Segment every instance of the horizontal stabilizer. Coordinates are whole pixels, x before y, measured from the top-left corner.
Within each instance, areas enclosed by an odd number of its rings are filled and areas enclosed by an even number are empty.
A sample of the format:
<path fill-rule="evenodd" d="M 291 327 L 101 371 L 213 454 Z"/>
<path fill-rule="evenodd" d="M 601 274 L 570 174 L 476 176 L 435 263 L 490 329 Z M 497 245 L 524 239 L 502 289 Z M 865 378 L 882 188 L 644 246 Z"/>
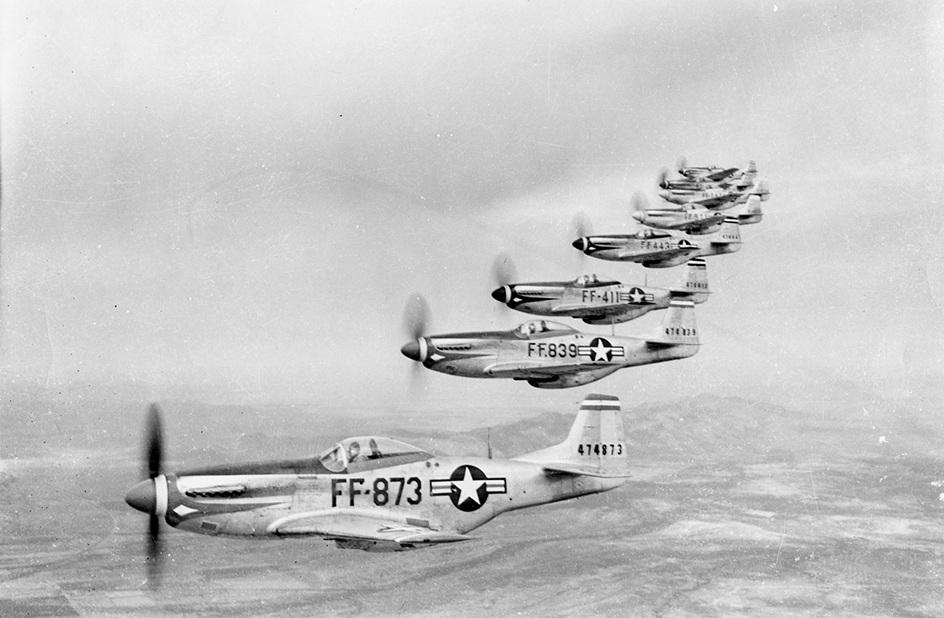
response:
<path fill-rule="evenodd" d="M 553 463 L 543 465 L 544 470 L 551 473 L 557 473 L 590 476 L 604 478 L 627 478 L 631 476 L 628 472 L 614 472 L 604 471 L 595 466 L 563 463 Z"/>

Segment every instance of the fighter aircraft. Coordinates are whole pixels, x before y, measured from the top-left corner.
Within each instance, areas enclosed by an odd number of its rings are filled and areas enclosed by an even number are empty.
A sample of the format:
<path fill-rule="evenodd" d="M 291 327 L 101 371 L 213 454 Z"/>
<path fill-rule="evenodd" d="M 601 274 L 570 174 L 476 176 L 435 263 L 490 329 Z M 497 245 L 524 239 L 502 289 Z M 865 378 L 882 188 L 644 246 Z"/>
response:
<path fill-rule="evenodd" d="M 650 208 L 646 206 L 639 206 L 640 202 L 634 200 L 634 211 L 631 216 L 637 221 L 649 227 L 666 230 L 684 231 L 693 234 L 703 234 L 713 232 L 718 230 L 726 216 L 736 216 L 740 225 L 745 225 L 759 222 L 762 218 L 761 199 L 760 195 L 750 195 L 741 213 L 722 212 L 708 209 L 696 204 L 687 204 L 675 207 L 659 208 Z"/>
<path fill-rule="evenodd" d="M 692 204 L 659 208 L 651 208 L 642 193 L 635 193 L 631 201 L 632 211 L 631 217 L 646 226 L 665 230 L 683 231 L 693 234 L 702 234 L 717 231 L 720 227 L 726 215 L 718 211 L 713 211 L 698 205 Z"/>
<path fill-rule="evenodd" d="M 572 245 L 587 255 L 601 259 L 613 261 L 630 261 L 639 263 L 646 267 L 657 268 L 671 267 L 689 261 L 693 258 L 737 252 L 740 248 L 741 242 L 738 219 L 732 216 L 727 216 L 718 231 L 711 234 L 694 235 L 644 228 L 632 234 L 584 236 L 573 241 Z"/>
<path fill-rule="evenodd" d="M 668 179 L 668 173 L 664 168 L 660 174 L 659 186 L 663 189 L 679 188 L 684 189 L 704 189 L 716 187 L 728 187 L 735 186 L 742 189 L 753 185 L 757 174 L 756 161 L 750 160 L 746 169 L 728 168 L 724 169 L 713 166 L 700 168 L 694 167 L 680 167 L 679 172 L 684 177 L 677 179 Z"/>
<path fill-rule="evenodd" d="M 580 319 L 589 324 L 607 324 L 622 323 L 639 317 L 653 310 L 667 308 L 674 297 L 698 303 L 704 302 L 709 297 L 706 263 L 701 259 L 693 259 L 686 264 L 685 270 L 677 285 L 670 288 L 642 286 L 627 286 L 615 281 L 600 280 L 596 275 L 582 275 L 571 281 L 530 283 L 507 283 L 495 289 L 492 293 L 493 298 L 513 309 L 530 314 L 548 316 L 566 316 Z"/>
<path fill-rule="evenodd" d="M 419 335 L 400 349 L 404 355 L 429 369 L 449 375 L 478 378 L 507 378 L 527 381 L 531 386 L 548 389 L 570 388 L 590 383 L 607 376 L 622 368 L 679 359 L 695 355 L 699 346 L 692 301 L 672 300 L 659 329 L 647 337 L 604 336 L 583 333 L 565 325 L 546 320 L 529 321 L 510 331 L 487 331 L 423 336 L 421 325 L 410 330 Z"/>
<path fill-rule="evenodd" d="M 686 205 L 690 204 L 697 205 L 710 209 L 723 210 L 746 202 L 750 195 L 758 195 L 762 201 L 768 201 L 770 193 L 768 182 L 764 180 L 758 180 L 750 188 L 740 188 L 736 186 L 704 188 L 686 188 L 666 189 L 659 191 L 658 195 L 667 201 L 673 203 Z"/>
<path fill-rule="evenodd" d="M 124 497 L 128 505 L 150 516 L 147 548 L 149 579 L 155 585 L 161 560 L 160 519 L 175 528 L 206 535 L 277 539 L 316 537 L 335 542 L 338 548 L 372 551 L 397 551 L 470 540 L 468 533 L 504 512 L 606 491 L 622 485 L 627 477 L 627 453 L 618 398 L 593 394 L 585 397 L 567 438 L 559 444 L 508 460 L 479 457 L 443 457 L 393 439 L 376 436 L 346 438 L 317 456 L 304 459 L 228 465 L 171 473 L 163 471 L 163 440 L 159 410 L 153 404 L 149 412 L 145 448 L 147 478 L 130 489 Z"/>

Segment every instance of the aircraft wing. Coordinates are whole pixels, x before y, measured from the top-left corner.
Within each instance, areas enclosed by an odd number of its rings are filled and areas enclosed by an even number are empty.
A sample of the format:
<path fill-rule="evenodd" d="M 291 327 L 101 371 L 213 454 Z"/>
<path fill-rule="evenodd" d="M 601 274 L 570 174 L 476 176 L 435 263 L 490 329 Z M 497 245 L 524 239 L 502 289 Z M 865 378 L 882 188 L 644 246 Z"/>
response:
<path fill-rule="evenodd" d="M 689 231 L 704 233 L 710 231 L 714 231 L 720 227 L 723 219 L 717 218 L 708 218 L 687 222 L 682 228 Z"/>
<path fill-rule="evenodd" d="M 723 170 L 712 173 L 705 176 L 704 179 L 710 181 L 714 182 L 718 182 L 727 179 L 738 171 L 738 168 L 729 168 L 724 170 Z"/>
<path fill-rule="evenodd" d="M 660 250 L 650 250 L 642 251 L 626 249 L 618 254 L 618 259 L 623 260 L 628 260 L 638 258 L 642 259 L 647 262 L 652 261 L 657 261 L 683 255 L 699 248 L 692 245 L 687 247 L 681 247 L 677 246 Z"/>
<path fill-rule="evenodd" d="M 588 315 L 596 315 L 600 314 L 609 315 L 619 313 L 626 309 L 626 303 L 622 303 L 618 304 L 614 303 L 590 305 L 578 303 L 572 303 L 557 306 L 553 309 L 553 313 L 566 313 L 578 311 Z"/>
<path fill-rule="evenodd" d="M 736 191 L 719 196 L 713 197 L 707 197 L 695 200 L 689 203 L 702 206 L 706 208 L 715 209 L 721 208 L 722 209 L 730 208 L 740 196 Z"/>
<path fill-rule="evenodd" d="M 544 361 L 532 360 L 518 360 L 495 363 L 485 368 L 484 372 L 497 377 L 509 377 L 516 373 L 515 377 L 522 377 L 521 374 L 526 374 L 525 377 L 544 378 L 560 375 L 565 375 L 577 373 L 599 368 L 600 366 L 573 363 L 563 364 L 551 364 Z"/>
<path fill-rule="evenodd" d="M 598 467 L 567 463 L 546 463 L 541 465 L 545 471 L 552 473 L 581 475 L 608 478 L 627 478 L 631 476 L 630 474 L 618 474 L 602 472 Z"/>
<path fill-rule="evenodd" d="M 268 526 L 267 531 L 273 534 L 289 536 L 316 536 L 335 541 L 395 545 L 405 549 L 417 545 L 465 541 L 474 538 L 453 532 L 432 530 L 428 525 L 428 521 L 405 517 L 385 517 L 352 509 L 334 509 L 322 510 L 296 513 L 277 520 Z"/>

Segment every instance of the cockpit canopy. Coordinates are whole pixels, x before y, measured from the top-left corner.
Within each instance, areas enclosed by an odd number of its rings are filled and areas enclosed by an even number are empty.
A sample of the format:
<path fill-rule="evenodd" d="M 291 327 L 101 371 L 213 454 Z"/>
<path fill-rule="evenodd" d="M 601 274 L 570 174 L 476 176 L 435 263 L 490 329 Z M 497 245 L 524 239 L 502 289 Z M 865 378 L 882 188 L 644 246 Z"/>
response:
<path fill-rule="evenodd" d="M 573 283 L 574 283 L 575 287 L 588 287 L 598 283 L 598 278 L 596 274 L 584 274 L 576 278 Z"/>
<path fill-rule="evenodd" d="M 431 458 L 433 454 L 405 443 L 385 437 L 369 436 L 358 436 L 343 440 L 324 452 L 320 457 L 321 463 L 331 472 L 354 472 L 421 461 Z"/>
<path fill-rule="evenodd" d="M 617 282 L 606 280 L 600 280 L 596 274 L 584 274 L 574 279 L 572 283 L 575 288 L 591 288 L 612 285 Z"/>
<path fill-rule="evenodd" d="M 530 339 L 565 334 L 576 332 L 573 328 L 566 326 L 562 324 L 546 320 L 534 320 L 521 324 L 518 328 L 513 331 L 519 338 Z"/>
<path fill-rule="evenodd" d="M 649 239 L 658 238 L 671 237 L 672 235 L 666 232 L 656 230 L 652 228 L 646 227 L 635 233 L 636 238 L 643 239 Z"/>

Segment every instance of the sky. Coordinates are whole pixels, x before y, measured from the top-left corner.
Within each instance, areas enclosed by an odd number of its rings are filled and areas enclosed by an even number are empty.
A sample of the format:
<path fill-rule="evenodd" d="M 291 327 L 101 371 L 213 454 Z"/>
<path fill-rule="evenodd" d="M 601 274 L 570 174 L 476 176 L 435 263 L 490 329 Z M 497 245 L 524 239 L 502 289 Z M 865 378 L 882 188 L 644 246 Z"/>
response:
<path fill-rule="evenodd" d="M 0 382 L 57 396 L 203 399 L 247 403 L 285 402 L 381 409 L 554 405 L 601 391 L 632 401 L 716 392 L 771 396 L 785 389 L 815 389 L 838 381 L 905 394 L 944 376 L 944 11 L 938 2 L 665 2 L 656 8 L 627 2 L 337 3 L 172 2 L 155 4 L 11 2 L 0 4 L 0 172 Z M 491 265 L 497 254 L 511 255 L 520 280 L 556 280 L 592 271 L 629 283 L 672 284 L 679 269 L 654 271 L 585 258 L 572 248 L 575 215 L 585 216 L 598 234 L 632 231 L 629 200 L 639 190 L 654 204 L 658 172 L 682 156 L 692 163 L 742 166 L 753 158 L 774 192 L 761 224 L 743 229 L 744 247 L 736 254 L 708 259 L 713 297 L 696 310 L 704 346 L 693 359 L 618 372 L 601 382 L 568 391 L 541 391 L 510 381 L 467 380 L 418 371 L 401 354 L 404 308 L 411 294 L 422 293 L 431 307 L 430 333 L 511 328 L 526 318 L 491 300 Z M 617 334 L 643 334 L 658 326 L 658 313 L 617 327 Z"/>

